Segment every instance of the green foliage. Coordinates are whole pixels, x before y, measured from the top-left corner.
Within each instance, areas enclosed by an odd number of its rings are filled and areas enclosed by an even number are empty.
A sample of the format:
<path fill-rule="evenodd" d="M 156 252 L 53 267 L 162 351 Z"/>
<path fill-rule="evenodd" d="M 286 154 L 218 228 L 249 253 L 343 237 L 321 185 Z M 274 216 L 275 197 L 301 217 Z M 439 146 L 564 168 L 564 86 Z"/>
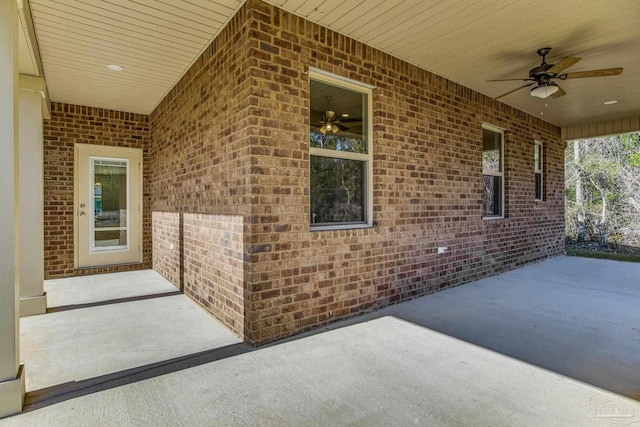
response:
<path fill-rule="evenodd" d="M 575 202 L 576 198 L 576 191 L 574 186 L 568 187 L 570 186 L 566 186 L 565 189 L 565 200 L 569 200 Z"/>
<path fill-rule="evenodd" d="M 629 156 L 629 166 L 633 167 L 634 168 L 640 168 L 640 151 L 635 151 L 637 152 L 632 152 Z"/>
<path fill-rule="evenodd" d="M 585 238 L 603 243 L 620 243 L 632 246 L 640 246 L 640 134 L 635 133 L 619 136 L 568 142 L 565 156 L 565 206 L 566 232 L 568 237 L 577 239 L 581 221 L 584 225 Z"/>

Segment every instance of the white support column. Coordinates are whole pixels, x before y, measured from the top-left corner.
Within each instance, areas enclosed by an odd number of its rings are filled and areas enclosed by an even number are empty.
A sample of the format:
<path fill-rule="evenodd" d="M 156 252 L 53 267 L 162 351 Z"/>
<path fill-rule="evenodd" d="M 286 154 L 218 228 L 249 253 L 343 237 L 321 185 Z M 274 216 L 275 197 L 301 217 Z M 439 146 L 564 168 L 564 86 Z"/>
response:
<path fill-rule="evenodd" d="M 19 204 L 20 220 L 19 241 L 20 259 L 20 313 L 21 317 L 45 313 L 47 301 L 44 285 L 43 174 L 43 96 L 42 92 L 34 90 L 39 83 L 44 89 L 44 81 L 40 78 L 24 76 L 20 76 L 19 115 L 19 179 L 20 197 Z"/>
<path fill-rule="evenodd" d="M 16 0 L 0 0 L 0 189 L 0 417 L 21 411 L 24 397 L 24 369 L 19 363 L 19 293 L 18 208 L 18 121 L 17 22 L 18 18 Z"/>

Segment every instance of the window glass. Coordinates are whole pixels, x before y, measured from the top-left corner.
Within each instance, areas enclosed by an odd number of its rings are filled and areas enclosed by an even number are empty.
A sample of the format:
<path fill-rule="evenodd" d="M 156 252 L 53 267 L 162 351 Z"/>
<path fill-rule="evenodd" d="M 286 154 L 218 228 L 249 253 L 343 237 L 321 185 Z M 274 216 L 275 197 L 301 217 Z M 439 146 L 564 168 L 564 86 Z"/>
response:
<path fill-rule="evenodd" d="M 93 174 L 93 205 L 94 209 L 92 250 L 101 249 L 116 249 L 127 246 L 128 240 L 127 212 L 128 188 L 127 182 L 129 165 L 128 160 L 100 158 L 91 158 Z"/>
<path fill-rule="evenodd" d="M 534 145 L 534 186 L 535 200 L 539 201 L 543 200 L 543 173 L 542 168 L 543 162 L 542 143 L 536 141 Z"/>
<path fill-rule="evenodd" d="M 501 209 L 502 204 L 501 195 L 501 176 L 483 175 L 483 216 L 502 216 Z"/>
<path fill-rule="evenodd" d="M 310 134 L 310 141 L 311 147 L 351 152 L 366 153 L 367 149 L 366 140 L 361 138 L 337 135 L 322 134 L 316 131 L 312 130 Z"/>
<path fill-rule="evenodd" d="M 358 87 L 351 84 L 341 85 L 339 80 L 311 77 L 310 84 L 310 127 L 309 131 L 310 153 L 310 224 L 312 228 L 323 227 L 361 225 L 370 223 L 367 204 L 369 199 L 368 176 L 370 170 L 371 156 L 369 149 L 368 127 L 369 91 L 365 89 L 358 91 Z"/>
<path fill-rule="evenodd" d="M 310 160 L 311 166 L 311 200 L 312 224 L 343 222 L 361 222 L 365 221 L 364 202 L 364 181 L 365 177 L 364 162 L 334 158 L 311 156 Z"/>
<path fill-rule="evenodd" d="M 498 172 L 501 171 L 501 141 L 502 135 L 487 129 L 483 129 L 483 171 L 494 171 Z"/>
<path fill-rule="evenodd" d="M 502 218 L 504 214 L 503 209 L 504 205 L 503 201 L 504 189 L 503 156 L 503 132 L 489 127 L 483 127 L 483 152 L 482 156 L 483 172 L 483 190 L 482 197 L 484 218 Z"/>
<path fill-rule="evenodd" d="M 311 80 L 310 85 L 311 95 L 310 140 L 311 147 L 362 153 L 367 153 L 366 133 L 367 129 L 367 94 L 358 92 L 321 81 Z"/>

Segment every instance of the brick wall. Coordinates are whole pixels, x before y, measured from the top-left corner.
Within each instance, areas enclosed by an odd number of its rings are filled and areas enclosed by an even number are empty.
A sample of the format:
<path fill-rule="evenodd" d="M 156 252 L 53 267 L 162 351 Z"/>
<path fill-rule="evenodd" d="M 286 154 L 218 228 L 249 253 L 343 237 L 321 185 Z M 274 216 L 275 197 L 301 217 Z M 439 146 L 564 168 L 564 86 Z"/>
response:
<path fill-rule="evenodd" d="M 244 223 L 243 216 L 192 214 L 184 214 L 184 293 L 200 304 L 208 311 L 213 314 L 240 337 L 244 337 L 244 302 L 243 257 L 243 231 Z"/>
<path fill-rule="evenodd" d="M 143 159 L 145 167 L 148 160 L 148 117 L 143 115 L 61 103 L 52 103 L 51 119 L 44 121 L 44 225 L 45 279 L 145 268 L 149 268 L 151 264 L 151 241 L 149 183 L 149 171 L 145 168 L 143 187 L 143 264 L 137 264 L 78 270 L 74 268 L 74 144 L 79 143 L 123 147 L 139 148 L 144 150 Z"/>
<path fill-rule="evenodd" d="M 244 337 L 249 343 L 262 343 L 344 317 L 470 281 L 560 253 L 563 249 L 563 149 L 559 128 L 367 46 L 257 0 L 248 0 L 235 18 L 150 117 L 153 211 L 243 216 L 243 263 L 241 283 L 240 268 L 234 269 L 232 282 L 244 288 Z M 373 86 L 373 228 L 335 231 L 309 231 L 309 77 L 306 71 L 310 66 Z M 482 123 L 505 127 L 505 220 L 482 220 Z M 534 202 L 533 140 L 545 142 L 545 202 Z M 204 266 L 221 253 L 219 244 L 204 256 L 195 257 Z M 200 296 L 206 287 L 197 284 L 191 294 Z M 446 254 L 436 254 L 439 246 L 448 246 Z"/>
<path fill-rule="evenodd" d="M 183 264 L 184 260 L 182 256 L 183 235 L 181 214 L 173 212 L 157 212 L 152 212 L 152 265 L 155 270 L 181 290 L 183 286 Z"/>
<path fill-rule="evenodd" d="M 360 43 L 257 0 L 251 0 L 251 72 L 258 136 L 253 143 L 253 202 L 250 220 L 248 256 L 251 264 L 247 278 L 249 290 L 247 335 L 250 342 L 260 343 L 319 325 L 335 318 L 347 316 L 500 272 L 538 259 L 559 254 L 563 249 L 563 146 L 558 128 Z M 374 227 L 370 229 L 309 232 L 309 112 L 309 82 L 306 67 L 313 67 L 374 86 L 373 97 Z M 507 129 L 505 140 L 505 220 L 482 220 L 482 123 L 488 123 Z M 546 142 L 546 202 L 534 203 L 533 143 L 535 139 Z M 436 254 L 439 246 L 448 246 L 446 254 Z"/>
<path fill-rule="evenodd" d="M 153 112 L 150 117 L 151 148 L 150 159 L 154 246 L 153 268 L 176 285 L 180 287 L 180 277 L 175 272 L 175 266 L 183 265 L 182 282 L 185 293 L 199 303 L 209 312 L 241 336 L 244 332 L 244 265 L 241 261 L 244 244 L 244 221 L 236 219 L 246 217 L 250 211 L 250 173 L 251 135 L 250 95 L 247 8 L 243 7 Z M 183 235 L 183 242 L 175 243 L 175 234 Z M 233 241 L 233 251 L 223 243 Z M 226 233 L 234 237 L 230 240 L 221 238 Z M 168 250 L 172 242 L 176 250 Z"/>

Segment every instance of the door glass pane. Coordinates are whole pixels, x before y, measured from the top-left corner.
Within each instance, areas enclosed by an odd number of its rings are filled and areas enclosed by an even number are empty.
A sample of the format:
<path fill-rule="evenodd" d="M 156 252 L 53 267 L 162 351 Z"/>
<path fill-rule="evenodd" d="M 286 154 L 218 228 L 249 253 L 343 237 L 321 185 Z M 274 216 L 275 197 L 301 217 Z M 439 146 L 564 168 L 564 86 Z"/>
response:
<path fill-rule="evenodd" d="M 93 198 L 93 238 L 92 250 L 122 249 L 128 245 L 128 234 L 127 219 L 128 215 L 127 204 L 128 198 L 127 189 L 128 161 L 123 159 L 92 158 Z"/>
<path fill-rule="evenodd" d="M 117 246 L 126 246 L 126 230 L 95 230 L 95 248 L 101 248 Z"/>

